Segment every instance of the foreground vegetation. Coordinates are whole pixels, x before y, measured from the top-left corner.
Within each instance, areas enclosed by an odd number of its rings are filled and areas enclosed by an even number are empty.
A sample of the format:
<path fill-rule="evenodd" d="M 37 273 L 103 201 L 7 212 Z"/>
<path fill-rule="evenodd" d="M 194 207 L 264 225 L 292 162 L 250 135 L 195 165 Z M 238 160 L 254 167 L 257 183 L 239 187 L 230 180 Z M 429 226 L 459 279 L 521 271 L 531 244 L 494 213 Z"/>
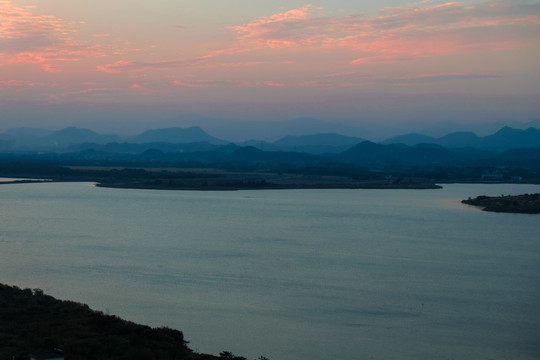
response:
<path fill-rule="evenodd" d="M 217 356 L 196 353 L 188 347 L 181 331 L 168 328 L 151 328 L 92 310 L 86 305 L 70 301 L 61 301 L 45 294 L 41 290 L 21 289 L 17 287 L 0 284 L 0 359 L 29 359 L 29 354 L 48 352 L 56 348 L 62 349 L 66 358 L 71 360 L 134 359 L 146 359 L 209 360 L 227 359 L 246 360 L 226 351 Z"/>

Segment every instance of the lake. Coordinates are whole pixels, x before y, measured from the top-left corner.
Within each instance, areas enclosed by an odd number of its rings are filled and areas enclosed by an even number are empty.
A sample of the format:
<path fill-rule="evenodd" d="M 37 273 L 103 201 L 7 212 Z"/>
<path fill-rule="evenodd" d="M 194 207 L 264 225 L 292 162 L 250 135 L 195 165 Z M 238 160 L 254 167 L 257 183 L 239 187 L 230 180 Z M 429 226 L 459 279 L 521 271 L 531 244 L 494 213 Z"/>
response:
<path fill-rule="evenodd" d="M 488 213 L 459 203 L 468 196 L 531 193 L 540 192 L 539 185 L 498 184 L 494 185 L 449 184 L 438 190 L 270 190 L 215 192 L 142 190 L 98 188 L 89 183 L 40 183 L 32 184 L 0 185 L 0 283 L 40 289 L 53 296 L 85 303 L 92 308 L 151 326 L 169 326 L 183 331 L 193 350 L 217 354 L 224 349 L 252 360 L 263 354 L 271 360 L 385 359 L 540 359 L 540 215 Z"/>

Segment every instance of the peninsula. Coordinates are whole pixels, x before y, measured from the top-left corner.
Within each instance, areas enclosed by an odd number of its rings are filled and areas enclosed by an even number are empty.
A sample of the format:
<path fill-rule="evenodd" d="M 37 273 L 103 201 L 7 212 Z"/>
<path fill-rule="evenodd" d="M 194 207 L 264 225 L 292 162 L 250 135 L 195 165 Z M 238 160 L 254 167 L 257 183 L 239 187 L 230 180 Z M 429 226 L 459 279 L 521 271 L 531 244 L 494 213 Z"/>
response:
<path fill-rule="evenodd" d="M 527 194 L 511 196 L 512 195 L 503 195 L 494 197 L 484 196 L 479 196 L 473 199 L 462 200 L 462 203 L 475 206 L 482 207 L 484 211 L 497 212 L 519 213 L 536 214 L 540 213 L 540 193 L 534 194 Z"/>
<path fill-rule="evenodd" d="M 25 162 L 7 161 L 3 163 L 0 159 L 0 177 L 14 178 L 13 182 L 6 179 L 2 184 L 14 184 L 43 181 L 58 182 L 92 182 L 101 187 L 142 189 L 163 190 L 243 190 L 276 189 L 440 189 L 433 179 L 407 174 L 392 175 L 345 168 L 265 169 L 239 169 L 167 167 L 153 167 L 146 164 L 128 164 L 135 167 L 128 167 L 121 164 L 103 164 L 99 165 L 83 162 L 77 165 L 52 162 Z"/>

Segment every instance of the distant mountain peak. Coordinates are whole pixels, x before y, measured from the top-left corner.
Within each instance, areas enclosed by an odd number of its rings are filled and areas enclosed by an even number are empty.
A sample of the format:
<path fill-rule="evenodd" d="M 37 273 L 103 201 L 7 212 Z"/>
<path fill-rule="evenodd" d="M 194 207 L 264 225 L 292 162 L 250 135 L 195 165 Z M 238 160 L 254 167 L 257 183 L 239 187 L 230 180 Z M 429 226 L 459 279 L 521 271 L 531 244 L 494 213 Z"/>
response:
<path fill-rule="evenodd" d="M 297 151 L 315 154 L 319 153 L 335 153 L 343 151 L 365 140 L 361 138 L 341 135 L 336 133 L 331 133 L 327 132 L 308 135 L 304 135 L 286 136 L 272 143 L 278 149 L 286 151 Z"/>
<path fill-rule="evenodd" d="M 206 142 L 217 145 L 224 145 L 230 142 L 213 137 L 204 131 L 204 130 L 197 126 L 194 126 L 185 128 L 174 127 L 155 129 L 147 130 L 128 141 L 138 143 L 157 143 L 161 142 L 174 143 L 185 143 Z"/>
<path fill-rule="evenodd" d="M 471 132 L 454 132 L 439 138 L 433 138 L 418 134 L 410 134 L 388 139 L 382 143 L 387 144 L 401 143 L 412 146 L 422 143 L 439 145 L 448 148 L 460 148 L 469 147 L 481 149 L 502 150 L 506 150 L 511 148 L 530 147 L 540 147 L 540 130 L 532 127 L 526 130 L 516 129 L 506 125 L 493 134 L 485 137 L 480 137 Z"/>

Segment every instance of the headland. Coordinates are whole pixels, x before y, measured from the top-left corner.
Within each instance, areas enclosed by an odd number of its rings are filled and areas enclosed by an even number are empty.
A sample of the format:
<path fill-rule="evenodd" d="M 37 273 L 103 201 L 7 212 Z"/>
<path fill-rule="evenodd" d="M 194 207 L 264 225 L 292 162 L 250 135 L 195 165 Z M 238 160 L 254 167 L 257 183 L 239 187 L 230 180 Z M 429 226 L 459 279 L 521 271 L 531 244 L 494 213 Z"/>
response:
<path fill-rule="evenodd" d="M 486 196 L 479 196 L 473 199 L 462 200 L 462 203 L 475 206 L 482 207 L 484 211 L 497 212 L 519 213 L 536 214 L 540 214 L 540 193 L 535 194 L 511 195 L 504 195 L 492 197 Z"/>

